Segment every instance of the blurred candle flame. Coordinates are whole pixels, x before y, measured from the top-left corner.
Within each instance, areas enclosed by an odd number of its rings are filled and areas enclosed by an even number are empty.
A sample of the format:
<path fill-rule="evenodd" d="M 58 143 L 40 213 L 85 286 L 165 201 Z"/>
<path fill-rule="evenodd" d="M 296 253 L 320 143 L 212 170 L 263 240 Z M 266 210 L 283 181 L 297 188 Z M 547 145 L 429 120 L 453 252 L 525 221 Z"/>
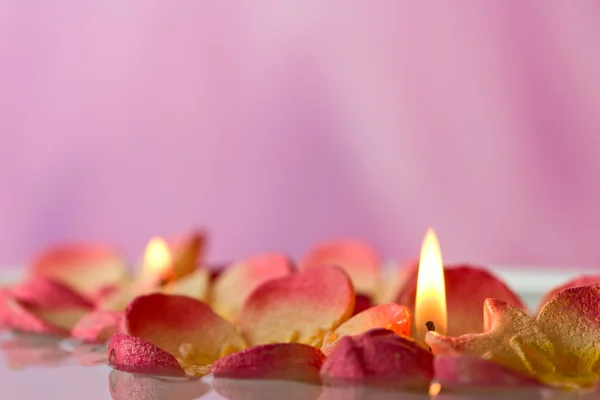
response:
<path fill-rule="evenodd" d="M 415 309 L 416 339 L 418 341 L 423 342 L 428 329 L 426 323 L 430 321 L 435 325 L 435 330 L 445 335 L 447 328 L 447 314 L 443 263 L 440 249 L 437 237 L 432 228 L 428 229 L 422 244 L 418 273 Z"/>
<path fill-rule="evenodd" d="M 169 274 L 172 263 L 172 259 L 169 247 L 165 240 L 159 237 L 155 237 L 150 240 L 146 248 L 143 267 L 144 269 L 144 275 L 149 278 L 165 278 Z"/>

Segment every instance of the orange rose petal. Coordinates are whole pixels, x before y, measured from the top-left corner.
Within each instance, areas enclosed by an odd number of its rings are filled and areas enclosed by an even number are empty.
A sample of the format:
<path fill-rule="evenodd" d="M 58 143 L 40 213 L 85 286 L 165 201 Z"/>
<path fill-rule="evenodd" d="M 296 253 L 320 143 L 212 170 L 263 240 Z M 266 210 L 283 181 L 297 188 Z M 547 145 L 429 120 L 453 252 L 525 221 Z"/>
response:
<path fill-rule="evenodd" d="M 240 326 L 250 345 L 296 342 L 320 347 L 325 334 L 335 329 L 353 313 L 355 296 L 352 285 L 347 275 L 340 268 L 326 266 L 317 268 L 310 268 L 288 276 L 269 281 L 256 288 L 247 299 L 241 312 Z"/>
<path fill-rule="evenodd" d="M 98 343 L 107 342 L 112 336 L 120 331 L 121 322 L 123 318 L 123 313 L 98 310 L 88 314 L 79 320 L 77 324 L 73 328 L 70 336 L 88 343 Z"/>
<path fill-rule="evenodd" d="M 559 292 L 565 289 L 572 287 L 591 285 L 593 284 L 600 283 L 600 275 L 584 275 L 571 280 L 558 287 L 552 289 L 545 295 L 540 303 L 540 309 L 549 301 Z"/>
<path fill-rule="evenodd" d="M 215 311 L 224 318 L 235 323 L 239 317 L 240 312 L 247 297 L 259 286 L 269 280 L 282 277 L 288 275 L 292 272 L 292 265 L 289 259 L 281 254 L 267 254 L 241 261 L 224 270 L 215 280 L 212 288 L 211 299 L 211 305 Z"/>
<path fill-rule="evenodd" d="M 457 336 L 469 333 L 482 333 L 483 321 L 482 304 L 487 297 L 504 301 L 513 306 L 522 309 L 526 308 L 520 298 L 501 281 L 483 268 L 470 266 L 460 266 L 456 267 L 446 267 L 444 272 L 448 315 L 448 321 L 447 336 Z M 396 299 L 396 303 L 405 305 L 414 312 L 416 292 L 417 270 L 415 269 Z M 413 335 L 416 333 L 413 326 Z"/>
<path fill-rule="evenodd" d="M 128 333 L 143 339 L 161 348 L 180 359 L 183 364 L 202 365 L 212 364 L 217 359 L 228 354 L 241 350 L 246 347 L 245 341 L 234 326 L 214 313 L 208 305 L 192 298 L 178 295 L 151 294 L 135 298 L 128 307 L 125 313 L 125 326 Z"/>
<path fill-rule="evenodd" d="M 121 333 L 114 335 L 111 339 L 108 350 L 108 358 L 110 365 L 117 369 L 128 372 L 134 372 L 145 373 L 154 375 L 183 376 L 185 373 L 178 361 L 172 355 L 151 343 L 140 338 Z"/>
<path fill-rule="evenodd" d="M 54 279 L 91 298 L 102 288 L 119 282 L 127 276 L 127 267 L 123 257 L 117 252 L 109 247 L 81 244 L 63 244 L 51 247 L 41 253 L 32 260 L 30 273 L 32 277 L 46 277 Z"/>
<path fill-rule="evenodd" d="M 442 384 L 443 387 L 462 388 L 472 389 L 478 387 L 487 389 L 498 388 L 506 389 L 510 387 L 538 387 L 541 385 L 536 380 L 518 373 L 495 362 L 480 357 L 470 356 L 439 356 L 435 358 L 434 364 L 436 375 L 436 381 Z"/>
<path fill-rule="evenodd" d="M 158 377 L 154 376 L 132 373 L 116 370 L 112 370 L 109 375 L 109 388 L 112 399 L 117 400 L 188 400 L 201 398 L 210 391 L 210 386 L 198 379 Z"/>
<path fill-rule="evenodd" d="M 328 382 L 335 383 L 349 382 L 401 387 L 409 389 L 427 389 L 434 375 L 433 364 L 433 355 L 426 349 L 408 338 L 400 336 L 391 331 L 383 329 L 374 329 L 354 337 L 344 336 L 331 354 L 326 360 L 321 370 L 321 377 Z"/>
<path fill-rule="evenodd" d="M 262 379 L 310 382 L 320 383 L 319 372 L 325 358 L 324 354 L 319 350 L 311 346 L 297 343 L 275 343 L 277 344 L 262 345 L 249 348 L 241 352 L 231 354 L 216 361 L 213 366 L 212 371 L 215 377 L 242 379 Z"/>
<path fill-rule="evenodd" d="M 327 265 L 337 266 L 343 269 L 349 276 L 357 292 L 372 295 L 376 290 L 378 282 L 380 269 L 380 258 L 376 251 L 367 243 L 363 241 L 352 239 L 346 239 L 321 243 L 309 251 L 301 265 L 301 269 L 312 267 L 321 267 Z"/>
<path fill-rule="evenodd" d="M 194 272 L 203 261 L 206 245 L 206 237 L 204 233 L 195 231 L 182 237 L 171 240 L 169 244 L 171 248 L 173 265 L 169 277 L 170 280 L 176 280 Z"/>
<path fill-rule="evenodd" d="M 201 268 L 177 280 L 169 282 L 163 287 L 162 292 L 166 294 L 179 295 L 184 295 L 202 301 L 208 301 L 210 280 L 210 274 L 205 268 Z"/>
<path fill-rule="evenodd" d="M 321 349 L 325 355 L 330 355 L 335 348 L 341 338 L 345 336 L 355 336 L 376 328 L 382 328 L 390 330 L 397 334 L 402 335 L 409 336 L 412 322 L 412 315 L 407 307 L 392 303 L 376 306 L 368 309 L 354 316 L 342 324 L 333 332 L 326 335 Z"/>

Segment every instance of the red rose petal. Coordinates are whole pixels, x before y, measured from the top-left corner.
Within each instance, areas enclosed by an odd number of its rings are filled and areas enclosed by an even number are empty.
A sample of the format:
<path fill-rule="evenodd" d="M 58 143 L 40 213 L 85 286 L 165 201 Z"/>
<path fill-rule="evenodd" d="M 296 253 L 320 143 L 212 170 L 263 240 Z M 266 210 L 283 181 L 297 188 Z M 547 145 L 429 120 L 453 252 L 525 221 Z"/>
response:
<path fill-rule="evenodd" d="M 483 317 L 482 306 L 486 298 L 494 298 L 504 301 L 513 306 L 522 309 L 526 308 L 520 298 L 501 281 L 483 268 L 470 266 L 460 266 L 456 267 L 446 267 L 444 272 L 448 315 L 448 321 L 447 336 L 458 336 L 469 333 L 483 333 Z M 415 304 L 417 273 L 416 269 L 398 296 L 396 302 L 407 306 L 413 313 Z M 413 335 L 415 334 L 413 326 Z"/>
<path fill-rule="evenodd" d="M 357 294 L 355 298 L 355 306 L 353 312 L 353 316 L 358 314 L 374 306 L 373 305 L 373 304 L 370 297 L 365 295 Z"/>
<path fill-rule="evenodd" d="M 565 289 L 573 287 L 583 286 L 595 284 L 600 283 L 600 275 L 584 275 L 571 280 L 567 282 L 562 285 L 552 289 L 547 293 L 545 295 L 540 303 L 539 310 L 554 297 L 558 293 Z"/>
<path fill-rule="evenodd" d="M 62 244 L 47 249 L 34 258 L 31 264 L 31 276 L 36 277 L 48 277 L 67 285 L 76 291 L 92 298 L 100 289 L 109 285 L 116 284 L 126 277 L 127 271 L 126 264 L 123 258 L 119 253 L 108 247 L 83 244 Z"/>
<path fill-rule="evenodd" d="M 242 379 L 256 379 L 287 380 L 320 383 L 319 372 L 325 358 L 324 354 L 319 350 L 311 346 L 297 343 L 277 343 L 252 347 L 240 352 L 231 354 L 216 361 L 213 366 L 212 372 L 215 377 Z"/>
<path fill-rule="evenodd" d="M 80 319 L 71 332 L 71 336 L 89 343 L 106 342 L 115 334 L 120 332 L 120 327 L 123 317 L 123 313 L 98 310 L 93 312 L 92 312 Z"/>
<path fill-rule="evenodd" d="M 301 268 L 316 267 L 318 268 L 327 265 L 337 266 L 343 269 L 349 276 L 357 292 L 371 295 L 375 292 L 379 277 L 380 265 L 380 258 L 376 251 L 367 243 L 363 241 L 354 239 L 346 239 L 321 243 L 310 250 L 301 264 Z"/>
<path fill-rule="evenodd" d="M 132 373 L 116 370 L 112 370 L 109 375 L 109 388 L 111 396 L 115 400 L 186 400 L 197 399 L 210 392 L 210 386 L 198 379 L 182 378 L 174 378 L 158 377 Z"/>
<path fill-rule="evenodd" d="M 167 375 L 182 376 L 186 374 L 177 360 L 172 355 L 149 342 L 139 338 L 125 334 L 121 333 L 113 335 L 109 345 L 108 354 L 109 362 L 114 368 L 129 372 L 137 372 L 158 375 Z"/>
<path fill-rule="evenodd" d="M 285 277 L 271 280 L 258 287 L 248 298 L 243 308 L 240 320 L 240 326 L 250 345 L 273 343 L 297 342 L 320 347 L 325 334 L 333 330 L 351 316 L 354 306 L 354 291 L 348 276 L 338 267 L 320 267 L 307 269 Z"/>
<path fill-rule="evenodd" d="M 212 288 L 211 297 L 211 305 L 214 310 L 225 319 L 233 322 L 237 321 L 244 303 L 248 296 L 260 285 L 272 279 L 279 278 L 288 275 L 292 272 L 292 265 L 288 258 L 281 254 L 267 254 L 241 261 L 224 270 L 215 281 Z"/>
<path fill-rule="evenodd" d="M 412 323 L 412 315 L 407 307 L 392 303 L 376 306 L 368 309 L 354 316 L 341 325 L 333 332 L 326 335 L 321 349 L 326 355 L 330 355 L 337 345 L 342 337 L 347 336 L 356 336 L 372 329 L 378 328 L 382 328 L 390 330 L 397 334 L 402 335 L 409 336 Z"/>
<path fill-rule="evenodd" d="M 395 386 L 412 389 L 424 389 L 428 387 L 434 375 L 433 364 L 433 355 L 426 349 L 411 340 L 384 329 L 375 329 L 354 337 L 346 336 L 342 338 L 336 348 L 324 363 L 321 372 L 322 378 L 329 382 L 348 382 Z"/>
<path fill-rule="evenodd" d="M 436 380 L 444 386 L 473 388 L 476 387 L 490 388 L 527 387 L 533 386 L 537 387 L 541 385 L 535 380 L 505 367 L 495 362 L 480 357 L 472 356 L 439 356 L 435 358 L 434 364 L 436 373 Z"/>
<path fill-rule="evenodd" d="M 211 364 L 220 357 L 244 349 L 246 345 L 244 340 L 233 325 L 220 317 L 206 304 L 186 296 L 158 294 L 151 294 L 138 297 L 131 302 L 125 313 L 125 325 L 128 333 L 141 338 L 159 347 L 190 364 L 201 365 Z"/>

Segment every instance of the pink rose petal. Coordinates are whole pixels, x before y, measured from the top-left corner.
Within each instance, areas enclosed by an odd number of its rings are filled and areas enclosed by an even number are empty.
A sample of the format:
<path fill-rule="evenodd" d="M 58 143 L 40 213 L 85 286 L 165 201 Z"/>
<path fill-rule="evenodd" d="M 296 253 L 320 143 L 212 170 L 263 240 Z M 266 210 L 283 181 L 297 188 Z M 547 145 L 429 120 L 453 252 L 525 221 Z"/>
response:
<path fill-rule="evenodd" d="M 30 266 L 31 277 L 47 277 L 67 285 L 76 291 L 92 298 L 101 288 L 117 283 L 124 279 L 127 273 L 126 263 L 121 255 L 110 247 L 85 244 L 62 244 L 48 248 L 33 259 Z"/>
<path fill-rule="evenodd" d="M 519 297 L 507 287 L 505 283 L 501 281 L 483 268 L 471 266 L 459 266 L 455 267 L 446 267 L 444 272 L 448 315 L 448 321 L 447 336 L 457 336 L 469 333 L 479 333 L 483 331 L 483 317 L 482 306 L 486 298 L 494 298 L 504 301 L 513 306 L 525 310 L 525 306 Z M 416 293 L 417 270 L 414 270 L 412 275 L 398 295 L 396 303 L 407 306 L 414 314 L 414 309 Z M 416 333 L 413 326 L 413 335 Z"/>
<path fill-rule="evenodd" d="M 192 298 L 178 295 L 151 294 L 138 297 L 131 302 L 125 313 L 125 321 L 126 331 L 130 334 L 148 341 L 190 364 L 199 365 L 206 365 L 211 364 L 220 357 L 244 349 L 246 344 L 234 325 L 216 315 L 208 305 Z"/>
<path fill-rule="evenodd" d="M 120 327 L 123 317 L 123 313 L 98 310 L 93 312 L 92 312 L 80 319 L 71 332 L 71 336 L 82 341 L 90 343 L 96 343 L 107 342 L 115 334 L 120 332 Z"/>
<path fill-rule="evenodd" d="M 241 313 L 240 326 L 250 345 L 296 342 L 320 347 L 325 334 L 333 330 L 350 317 L 354 309 L 355 296 L 353 288 L 347 275 L 337 267 L 326 266 L 317 268 L 310 268 L 288 276 L 268 281 L 260 286 L 248 297 Z"/>
<path fill-rule="evenodd" d="M 540 309 L 548 302 L 559 292 L 565 289 L 573 287 L 583 286 L 595 284 L 600 283 L 600 275 L 584 275 L 571 280 L 558 287 L 552 289 L 547 293 L 545 295 L 540 303 Z"/>
<path fill-rule="evenodd" d="M 156 346 L 140 338 L 121 333 L 114 335 L 109 343 L 108 354 L 109 363 L 115 368 L 123 371 L 144 373 L 156 375 L 164 375 L 183 376 L 185 373 L 178 361 L 172 355 Z"/>
<path fill-rule="evenodd" d="M 241 310 L 246 299 L 258 286 L 272 279 L 279 278 L 288 275 L 292 272 L 292 265 L 289 259 L 281 254 L 266 254 L 259 256 L 250 258 L 239 262 L 224 270 L 214 282 L 211 294 L 211 305 L 217 314 L 230 321 L 234 322 L 238 320 Z"/>
<path fill-rule="evenodd" d="M 262 345 L 249 348 L 241 352 L 231 354 L 216 361 L 213 366 L 212 371 L 215 377 L 242 379 L 258 379 L 285 380 L 320 383 L 319 372 L 325 358 L 324 354 L 319 350 L 311 346 L 297 343 L 275 343 L 277 344 Z"/>
<path fill-rule="evenodd" d="M 353 312 L 353 316 L 358 314 L 372 307 L 374 305 L 373 304 L 370 297 L 365 295 L 357 294 L 355 298 L 355 306 Z"/>
<path fill-rule="evenodd" d="M 0 320 L 2 320 L 4 325 L 12 329 L 19 331 L 52 335 L 68 336 L 69 332 L 67 329 L 52 324 L 44 320 L 28 307 L 22 304 L 14 298 L 4 293 L 0 293 Z"/>
<path fill-rule="evenodd" d="M 300 265 L 302 269 L 307 268 L 327 266 L 337 266 L 343 269 L 349 276 L 357 292 L 370 295 L 375 292 L 378 283 L 380 268 L 380 259 L 375 249 L 370 245 L 364 241 L 353 239 L 344 239 L 320 243 L 309 251 Z"/>
<path fill-rule="evenodd" d="M 69 287 L 59 282 L 46 277 L 40 277 L 35 279 L 29 280 L 10 289 L 9 294 L 22 303 L 32 306 L 53 309 L 58 309 L 81 308 L 91 310 L 94 306 L 91 301 L 83 297 Z"/>
<path fill-rule="evenodd" d="M 347 382 L 394 386 L 411 389 L 424 389 L 428 387 L 434 375 L 433 364 L 433 355 L 426 349 L 411 340 L 384 329 L 374 329 L 357 336 L 346 336 L 342 338 L 337 346 L 325 362 L 321 370 L 321 377 L 328 382 Z"/>
<path fill-rule="evenodd" d="M 161 377 L 132 373 L 116 370 L 112 370 L 109 375 L 109 388 L 112 399 L 117 400 L 187 400 L 198 399 L 210 392 L 210 386 L 198 379 L 183 378 Z"/>

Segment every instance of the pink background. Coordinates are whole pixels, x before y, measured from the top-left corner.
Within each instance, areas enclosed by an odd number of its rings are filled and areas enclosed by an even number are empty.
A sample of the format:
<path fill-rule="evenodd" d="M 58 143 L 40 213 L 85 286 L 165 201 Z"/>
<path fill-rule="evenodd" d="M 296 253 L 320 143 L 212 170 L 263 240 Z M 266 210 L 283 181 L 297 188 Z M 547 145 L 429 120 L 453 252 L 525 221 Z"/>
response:
<path fill-rule="evenodd" d="M 554 265 L 592 265 L 600 262 L 600 3 L 593 1 L 413 2 L 253 1 L 94 1 L 64 0 L 40 2 L 0 0 L 0 264 L 22 263 L 39 247 L 60 240 L 103 240 L 121 244 L 131 256 L 139 254 L 149 236 L 174 234 L 194 226 L 206 227 L 212 234 L 211 257 L 218 261 L 276 248 L 298 255 L 311 244 L 328 236 L 357 235 L 373 241 L 386 256 L 402 258 L 417 256 L 422 235 L 430 224 L 438 231 L 446 259 L 494 263 Z"/>

